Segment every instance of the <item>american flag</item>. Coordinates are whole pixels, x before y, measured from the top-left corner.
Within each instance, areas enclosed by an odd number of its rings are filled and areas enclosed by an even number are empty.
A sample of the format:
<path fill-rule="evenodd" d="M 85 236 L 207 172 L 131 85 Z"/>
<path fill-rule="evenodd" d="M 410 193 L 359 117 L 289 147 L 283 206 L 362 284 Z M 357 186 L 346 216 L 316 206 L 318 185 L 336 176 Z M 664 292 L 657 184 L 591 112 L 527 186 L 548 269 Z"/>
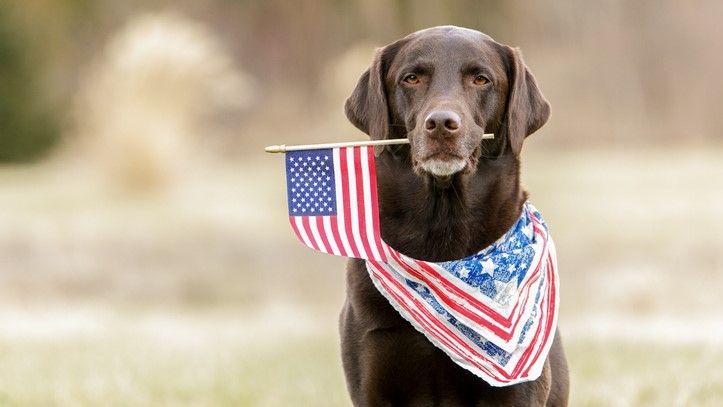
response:
<path fill-rule="evenodd" d="M 286 152 L 287 187 L 289 219 L 294 232 L 303 243 L 316 250 L 326 253 L 348 257 L 386 261 L 380 235 L 373 147 L 361 146 Z"/>
<path fill-rule="evenodd" d="M 293 231 L 304 244 L 318 251 L 348 257 L 364 259 L 372 281 L 379 291 L 401 315 L 456 363 L 494 386 L 506 386 L 535 379 L 540 376 L 556 330 L 559 297 L 554 245 L 540 214 L 530 203 L 526 203 L 516 224 L 494 244 L 465 259 L 441 263 L 428 262 L 408 257 L 387 245 L 380 235 L 375 167 L 372 147 L 363 146 L 286 152 L 288 206 L 289 218 Z"/>

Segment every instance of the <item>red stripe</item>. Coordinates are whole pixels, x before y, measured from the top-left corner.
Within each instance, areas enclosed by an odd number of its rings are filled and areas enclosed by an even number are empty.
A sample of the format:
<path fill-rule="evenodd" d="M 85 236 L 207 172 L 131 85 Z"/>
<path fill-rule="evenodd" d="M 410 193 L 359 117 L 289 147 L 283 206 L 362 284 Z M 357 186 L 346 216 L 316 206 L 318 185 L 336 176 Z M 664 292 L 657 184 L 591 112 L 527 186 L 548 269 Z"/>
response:
<path fill-rule="evenodd" d="M 361 157 L 361 149 L 366 147 L 353 147 L 353 162 L 355 170 L 355 184 L 357 195 L 357 205 L 359 230 L 363 247 L 366 253 L 367 257 L 371 258 L 372 254 L 371 247 L 368 240 L 366 230 L 366 201 L 364 191 L 364 184 Z"/>
<path fill-rule="evenodd" d="M 340 236 L 338 227 L 338 220 L 337 216 L 330 216 L 330 228 L 332 231 L 332 237 L 336 243 L 337 246 L 340 252 L 341 256 L 345 256 L 348 257 Z"/>
<path fill-rule="evenodd" d="M 293 216 L 289 216 L 289 220 L 292 228 L 297 237 L 300 241 L 306 245 L 306 243 L 303 238 L 299 231 L 295 222 L 295 217 Z"/>
<path fill-rule="evenodd" d="M 540 322 L 538 325 L 533 338 L 530 342 L 527 348 L 521 357 L 512 372 L 513 376 L 519 374 L 520 370 L 526 365 L 529 358 L 533 350 L 536 346 L 541 333 L 543 328 L 543 321 L 547 319 L 544 309 L 544 305 L 547 301 L 547 298 L 544 298 L 540 305 Z M 530 365 L 534 364 L 535 358 Z"/>
<path fill-rule="evenodd" d="M 545 329 L 545 336 L 543 339 L 543 344 L 538 350 L 533 361 L 527 368 L 523 374 L 527 375 L 529 371 L 541 354 L 542 350 L 550 339 L 549 338 L 552 331 L 553 318 L 555 305 L 556 288 L 553 273 L 553 263 L 550 255 L 548 254 L 549 263 L 548 278 L 550 278 L 550 282 L 548 302 L 548 317 Z"/>
<path fill-rule="evenodd" d="M 554 297 L 550 302 L 550 293 L 554 291 L 554 279 L 552 279 L 552 267 L 549 258 L 549 252 L 548 254 L 548 260 L 546 261 L 547 271 L 546 275 L 550 282 L 548 286 L 547 294 L 541 303 L 540 308 L 541 316 L 540 314 L 541 321 L 537 328 L 535 335 L 531 341 L 522 357 L 518 361 L 517 365 L 513 371 L 513 374 L 518 374 L 521 369 L 526 365 L 530 355 L 538 341 L 539 336 L 542 331 L 543 322 L 544 320 L 546 324 L 542 341 L 535 356 L 528 365 L 523 375 L 527 376 L 531 367 L 536 363 L 542 350 L 547 342 L 549 337 L 551 322 L 552 324 L 551 312 L 554 312 Z M 547 304 L 548 308 L 546 313 L 543 305 Z"/>
<path fill-rule="evenodd" d="M 535 280 L 531 279 L 523 286 L 522 291 L 524 296 L 523 307 L 519 307 L 519 301 L 514 307 L 509 319 L 504 318 L 494 311 L 485 306 L 490 311 L 485 313 L 499 323 L 504 325 L 506 328 L 512 325 L 512 329 L 508 332 L 473 313 L 468 309 L 446 295 L 445 291 L 437 288 L 433 283 L 422 274 L 402 261 L 399 257 L 398 252 L 392 252 L 392 257 L 410 274 L 417 279 L 422 281 L 432 288 L 437 296 L 442 301 L 456 311 L 478 324 L 486 327 L 493 331 L 497 336 L 506 341 L 512 338 L 515 329 L 521 319 L 520 317 L 524 311 L 524 306 L 526 304 L 530 287 Z M 457 287 L 452 285 L 447 281 L 444 285 L 452 291 L 458 291 Z M 424 263 L 416 262 L 432 273 L 438 274 Z M 511 321 L 514 316 L 517 319 L 513 325 Z M 541 267 L 539 263 L 535 273 Z M 515 315 L 515 311 L 519 308 L 519 312 Z M 499 322 L 500 320 L 505 323 Z"/>
<path fill-rule="evenodd" d="M 373 242 L 376 246 L 381 256 L 381 260 L 386 262 L 387 260 L 385 253 L 382 246 L 382 242 L 379 221 L 377 186 L 374 153 L 373 147 L 368 147 L 368 163 L 370 181 L 371 201 L 373 229 L 374 236 L 373 237 Z"/>
<path fill-rule="evenodd" d="M 320 249 L 317 242 L 315 238 L 311 232 L 311 229 L 309 223 L 309 217 L 305 216 L 302 216 L 301 219 L 302 221 L 302 225 L 312 246 L 315 250 L 320 251 Z"/>
<path fill-rule="evenodd" d="M 386 288 L 386 292 L 390 294 L 397 302 L 402 307 L 431 335 L 440 342 L 445 345 L 458 356 L 477 368 L 485 372 L 494 379 L 500 382 L 509 382 L 509 380 L 503 379 L 496 376 L 485 366 L 473 359 L 467 356 L 465 352 L 460 349 L 466 349 L 474 355 L 475 351 L 468 346 L 453 333 L 449 336 L 461 345 L 459 347 L 442 335 L 446 327 L 440 327 L 439 321 L 434 317 L 422 306 L 418 302 L 414 297 L 409 296 L 405 289 L 401 289 L 405 296 L 413 301 L 424 315 L 420 315 L 415 309 L 408 307 L 404 301 L 395 293 L 392 290 L 382 277 L 377 280 Z M 380 265 L 374 264 L 379 274 L 386 277 L 390 282 L 398 286 L 398 282 L 388 275 Z M 505 373 L 493 362 L 481 355 L 476 355 L 481 359 L 488 361 L 496 370 L 504 375 Z M 377 263 L 372 260 L 371 263 Z"/>
<path fill-rule="evenodd" d="M 360 258 L 353 236 L 351 221 L 350 199 L 349 190 L 349 176 L 347 167 L 346 150 L 347 148 L 344 147 L 339 149 L 340 171 L 341 169 L 342 196 L 344 216 L 344 220 L 346 236 L 349 242 L 350 247 L 354 258 Z"/>
<path fill-rule="evenodd" d="M 526 365 L 529 358 L 532 352 L 535 348 L 538 342 L 539 337 L 541 332 L 542 332 L 543 320 L 541 320 L 535 332 L 533 339 L 530 343 L 525 351 L 518 361 L 517 365 L 515 367 L 512 372 L 513 376 L 519 374 L 521 369 Z M 542 308 L 547 301 L 546 299 L 541 302 L 541 314 L 543 313 Z M 534 358 L 529 366 L 533 365 L 535 360 Z M 544 319 L 544 314 L 540 317 Z M 540 350 L 542 347 L 540 345 Z"/>
<path fill-rule="evenodd" d="M 333 254 L 333 251 L 328 239 L 326 233 L 323 222 L 323 216 L 317 216 L 315 217 L 316 221 L 316 225 L 322 242 L 326 249 L 325 252 L 328 253 Z"/>

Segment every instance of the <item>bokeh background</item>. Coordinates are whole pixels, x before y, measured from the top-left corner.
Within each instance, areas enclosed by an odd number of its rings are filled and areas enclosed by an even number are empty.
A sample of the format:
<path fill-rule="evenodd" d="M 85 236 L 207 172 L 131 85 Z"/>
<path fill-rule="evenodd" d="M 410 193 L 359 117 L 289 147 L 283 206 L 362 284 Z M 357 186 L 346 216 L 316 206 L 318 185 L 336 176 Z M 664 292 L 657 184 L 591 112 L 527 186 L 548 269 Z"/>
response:
<path fill-rule="evenodd" d="M 718 406 L 723 398 L 723 219 L 723 52 L 723 2 L 715 0 L 474 1 L 346 0 L 289 1 L 213 0 L 204 1 L 10 0 L 0 4 L 0 405 L 138 405 L 349 406 L 341 366 L 336 319 L 344 298 L 344 259 L 315 253 L 296 242 L 287 224 L 282 157 L 262 154 L 263 145 L 364 139 L 343 117 L 342 103 L 370 61 L 373 49 L 412 31 L 434 25 L 453 24 L 482 30 L 501 42 L 520 47 L 553 108 L 552 120 L 526 143 L 523 160 L 524 183 L 537 207 L 543 212 L 557 241 L 562 289 L 560 324 L 572 369 L 572 406 Z"/>

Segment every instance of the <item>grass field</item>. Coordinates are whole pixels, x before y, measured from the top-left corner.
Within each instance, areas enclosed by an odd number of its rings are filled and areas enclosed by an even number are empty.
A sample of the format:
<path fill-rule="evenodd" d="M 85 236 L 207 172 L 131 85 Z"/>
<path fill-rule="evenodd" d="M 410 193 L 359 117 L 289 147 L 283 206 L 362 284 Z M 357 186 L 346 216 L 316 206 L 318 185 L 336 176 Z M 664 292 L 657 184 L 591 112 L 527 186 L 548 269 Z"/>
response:
<path fill-rule="evenodd" d="M 343 259 L 315 254 L 295 242 L 285 222 L 283 182 L 279 157 L 264 157 L 235 164 L 197 166 L 179 187 L 156 195 L 128 195 L 106 188 L 102 180 L 59 164 L 30 168 L 0 169 L 0 405 L 121 405 L 347 406 L 348 402 L 340 362 L 336 320 L 343 298 Z M 560 324 L 572 369 L 572 406 L 718 406 L 723 402 L 723 319 L 715 310 L 723 309 L 723 258 L 723 217 L 716 215 L 723 200 L 723 149 L 548 152 L 528 147 L 524 170 L 526 188 L 552 228 L 560 258 L 562 297 Z"/>
<path fill-rule="evenodd" d="M 146 312 L 142 315 L 108 316 L 98 319 L 86 316 L 74 328 L 55 325 L 55 332 L 37 332 L 1 340 L 0 402 L 4 405 L 119 405 L 338 406 L 349 405 L 345 390 L 336 334 L 331 320 L 301 318 L 273 325 L 234 315 L 223 315 L 193 312 L 177 315 L 166 312 Z M 723 398 L 723 351 L 719 343 L 661 343 L 620 339 L 583 339 L 574 336 L 565 341 L 573 375 L 572 406 L 718 406 Z M 285 319 L 299 313 L 289 306 L 268 317 Z"/>

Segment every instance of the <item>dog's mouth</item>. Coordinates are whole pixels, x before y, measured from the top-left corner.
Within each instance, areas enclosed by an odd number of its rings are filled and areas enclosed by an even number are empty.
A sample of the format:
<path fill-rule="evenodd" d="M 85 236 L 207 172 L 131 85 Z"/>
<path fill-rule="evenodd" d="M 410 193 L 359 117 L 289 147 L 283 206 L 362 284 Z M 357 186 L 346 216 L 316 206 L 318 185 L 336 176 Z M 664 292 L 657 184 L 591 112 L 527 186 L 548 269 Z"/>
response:
<path fill-rule="evenodd" d="M 468 165 L 468 160 L 456 154 L 444 153 L 433 153 L 418 162 L 418 167 L 424 172 L 436 178 L 447 178 L 464 170 Z"/>

